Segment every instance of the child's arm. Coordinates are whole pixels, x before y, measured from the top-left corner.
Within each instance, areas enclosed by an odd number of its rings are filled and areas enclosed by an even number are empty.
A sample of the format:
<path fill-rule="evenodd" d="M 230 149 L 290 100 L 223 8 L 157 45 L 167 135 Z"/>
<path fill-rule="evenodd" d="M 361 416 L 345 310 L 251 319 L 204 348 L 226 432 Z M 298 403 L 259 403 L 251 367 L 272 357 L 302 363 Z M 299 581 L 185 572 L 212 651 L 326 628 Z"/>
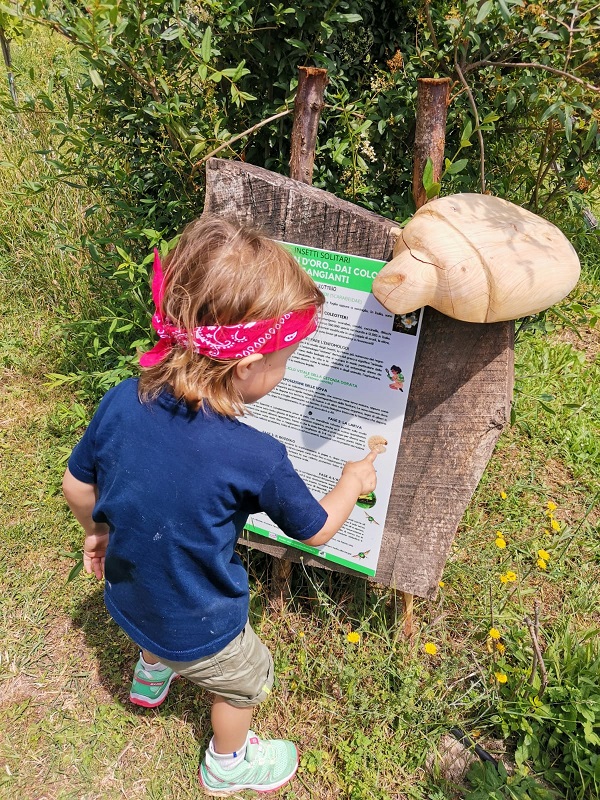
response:
<path fill-rule="evenodd" d="M 109 528 L 105 523 L 96 523 L 92 518 L 92 512 L 97 500 L 97 488 L 95 484 L 90 484 L 77 480 L 67 468 L 63 480 L 63 491 L 68 504 L 72 512 L 84 530 L 85 536 L 83 551 L 83 559 L 84 567 L 87 573 L 94 573 L 98 579 L 103 578 L 105 554 L 108 543 Z"/>
<path fill-rule="evenodd" d="M 306 545 L 319 546 L 325 544 L 336 534 L 349 517 L 359 496 L 374 491 L 376 484 L 376 474 L 373 464 L 377 455 L 377 451 L 371 451 L 365 458 L 357 462 L 349 462 L 344 466 L 341 477 L 337 484 L 328 494 L 321 499 L 320 504 L 328 512 L 328 518 L 322 529 L 312 537 L 303 541 Z"/>

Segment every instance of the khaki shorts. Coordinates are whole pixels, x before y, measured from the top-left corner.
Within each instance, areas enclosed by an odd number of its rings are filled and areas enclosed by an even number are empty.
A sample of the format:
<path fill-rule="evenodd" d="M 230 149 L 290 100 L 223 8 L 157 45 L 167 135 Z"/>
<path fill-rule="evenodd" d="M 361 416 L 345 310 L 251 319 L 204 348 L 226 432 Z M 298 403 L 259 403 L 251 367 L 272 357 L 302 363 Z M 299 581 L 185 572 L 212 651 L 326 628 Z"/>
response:
<path fill-rule="evenodd" d="M 271 690 L 274 677 L 273 661 L 270 653 L 247 622 L 240 634 L 222 650 L 212 655 L 190 662 L 176 662 L 161 658 L 161 662 L 192 682 L 222 697 L 235 707 L 249 707 L 257 705 L 266 699 Z"/>

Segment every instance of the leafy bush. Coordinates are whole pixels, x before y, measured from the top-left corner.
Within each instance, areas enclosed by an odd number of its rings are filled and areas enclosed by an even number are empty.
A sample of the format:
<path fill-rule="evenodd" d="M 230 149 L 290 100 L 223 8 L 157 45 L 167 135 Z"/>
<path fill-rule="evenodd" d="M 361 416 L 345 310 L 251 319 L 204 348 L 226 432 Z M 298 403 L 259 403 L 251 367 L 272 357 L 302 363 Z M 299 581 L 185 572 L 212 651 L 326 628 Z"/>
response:
<path fill-rule="evenodd" d="M 148 250 L 157 242 L 172 237 L 203 208 L 203 159 L 223 144 L 221 155 L 238 157 L 279 172 L 287 172 L 293 103 L 299 64 L 326 66 L 330 82 L 320 128 L 314 184 L 403 222 L 414 210 L 411 194 L 416 78 L 445 75 L 453 80 L 447 130 L 447 161 L 441 191 L 478 191 L 485 184 L 494 193 L 544 213 L 575 234 L 582 232 L 581 208 L 593 197 L 600 141 L 595 103 L 600 88 L 593 84 L 600 45 L 600 11 L 591 0 L 582 0 L 574 10 L 562 0 L 550 10 L 519 0 L 462 0 L 457 4 L 427 2 L 417 7 L 405 0 L 313 0 L 288 6 L 260 0 L 210 1 L 111 0 L 88 4 L 34 0 L 3 8 L 3 14 L 41 25 L 67 39 L 80 58 L 76 75 L 58 59 L 46 91 L 23 94 L 17 107 L 7 93 L 0 101 L 16 120 L 45 113 L 53 121 L 51 135 L 37 142 L 44 172 L 23 190 L 35 195 L 59 182 L 68 182 L 94 198 L 85 207 L 86 230 L 74 238 L 67 223 L 57 227 L 63 250 L 88 261 L 94 279 L 115 283 L 86 321 L 69 333 L 80 358 L 65 380 L 79 380 L 93 394 L 130 373 L 145 306 Z"/>
<path fill-rule="evenodd" d="M 472 788 L 463 795 L 463 800 L 555 800 L 559 796 L 554 792 L 545 788 L 531 776 L 519 773 L 509 777 L 503 764 L 499 763 L 497 768 L 489 762 L 475 762 L 471 768 L 467 776 Z"/>
<path fill-rule="evenodd" d="M 555 209 L 568 196 L 576 214 L 591 188 L 600 141 L 595 101 L 600 88 L 592 84 L 600 46 L 600 13 L 591 0 L 583 0 L 574 12 L 562 1 L 551 12 L 522 0 L 467 0 L 454 7 L 443 2 L 418 8 L 396 0 L 316 0 L 287 7 L 260 0 L 212 1 L 204 3 L 115 0 L 85 6 L 69 0 L 58 5 L 38 0 L 29 4 L 31 18 L 66 36 L 82 56 L 82 69 L 78 82 L 59 72 L 52 90 L 30 101 L 53 111 L 59 84 L 66 99 L 66 119 L 56 120 L 57 144 L 52 161 L 61 177 L 82 178 L 125 218 L 171 234 L 202 209 L 202 171 L 198 160 L 236 135 L 291 107 L 300 63 L 327 67 L 330 81 L 318 145 L 315 184 L 400 220 L 413 210 L 410 195 L 416 78 L 444 74 L 454 80 L 448 122 L 448 166 L 445 191 L 478 189 L 482 167 L 491 191 L 537 209 Z M 279 172 L 287 172 L 291 115 L 269 123 L 224 151 Z M 487 153 L 477 153 L 487 138 Z"/>
<path fill-rule="evenodd" d="M 526 647 L 515 647 L 511 649 L 517 663 L 514 668 L 513 677 L 521 676 L 521 681 L 515 680 L 504 686 L 502 699 L 498 703 L 496 721 L 500 724 L 504 737 L 514 737 L 516 745 L 515 758 L 518 768 L 530 763 L 535 772 L 543 775 L 546 781 L 559 789 L 567 800 L 586 800 L 600 796 L 600 641 L 596 630 L 576 638 L 568 632 L 557 634 L 547 647 L 544 656 L 548 684 L 544 691 L 540 692 L 541 680 L 537 674 L 532 685 L 527 682 L 530 666 Z"/>

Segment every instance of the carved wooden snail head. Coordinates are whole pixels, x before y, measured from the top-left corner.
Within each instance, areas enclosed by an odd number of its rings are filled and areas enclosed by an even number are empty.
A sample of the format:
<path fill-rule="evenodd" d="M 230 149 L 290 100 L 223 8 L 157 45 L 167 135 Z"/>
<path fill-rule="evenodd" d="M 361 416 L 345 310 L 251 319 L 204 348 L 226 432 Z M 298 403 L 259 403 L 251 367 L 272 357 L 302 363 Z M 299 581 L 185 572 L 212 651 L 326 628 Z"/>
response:
<path fill-rule="evenodd" d="M 421 207 L 400 233 L 394 248 L 394 257 L 380 272 L 373 282 L 373 293 L 386 309 L 396 314 L 409 313 L 427 304 L 450 317 L 469 322 L 492 322 L 516 319 L 542 311 L 564 298 L 575 286 L 580 274 L 579 260 L 573 247 L 557 227 L 540 217 L 506 200 L 486 195 L 464 193 L 435 199 Z"/>

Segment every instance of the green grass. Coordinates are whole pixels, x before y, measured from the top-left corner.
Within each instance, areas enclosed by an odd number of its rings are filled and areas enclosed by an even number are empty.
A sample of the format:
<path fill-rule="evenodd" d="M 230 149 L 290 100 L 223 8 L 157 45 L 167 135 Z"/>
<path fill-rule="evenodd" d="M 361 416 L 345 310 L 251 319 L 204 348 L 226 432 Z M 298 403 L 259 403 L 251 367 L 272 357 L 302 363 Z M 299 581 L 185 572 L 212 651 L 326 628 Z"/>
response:
<path fill-rule="evenodd" d="M 575 633 L 600 626 L 600 539 L 597 489 L 600 477 L 600 368 L 598 327 L 581 321 L 576 332 L 550 313 L 555 328 L 549 335 L 525 334 L 518 344 L 515 424 L 505 431 L 460 526 L 437 600 L 416 602 L 417 633 L 409 642 L 400 635 L 402 612 L 399 599 L 391 590 L 318 569 L 293 571 L 293 599 L 282 609 L 270 599 L 271 563 L 267 555 L 244 550 L 252 585 L 252 619 L 275 658 L 277 678 L 272 698 L 257 711 L 255 726 L 258 732 L 295 739 L 302 753 L 297 779 L 280 794 L 289 799 L 441 800 L 458 796 L 452 787 L 428 776 L 422 765 L 444 731 L 457 723 L 487 742 L 493 729 L 493 708 L 508 699 L 531 653 L 523 618 L 539 600 L 544 641 L 567 626 Z M 7 193 L 20 179 L 36 180 L 40 167 L 27 135 L 28 126 L 44 124 L 44 116 L 23 118 L 1 122 L 1 162 L 20 166 L 0 169 L 3 222 L 0 245 L 0 364 L 1 374 L 0 417 L 2 559 L 0 563 L 0 798 L 82 800 L 143 797 L 158 800 L 197 798 L 197 759 L 209 736 L 209 698 L 184 681 L 177 682 L 161 710 L 143 711 L 126 702 L 136 650 L 105 613 L 100 585 L 84 577 L 65 583 L 73 562 L 62 554 L 80 547 L 80 534 L 58 491 L 65 456 L 81 431 L 69 408 L 77 399 L 70 387 L 50 388 L 43 377 L 74 358 L 64 329 L 69 320 L 94 307 L 94 276 L 84 269 L 88 257 L 76 248 L 56 251 L 56 243 L 74 242 L 87 230 L 86 201 L 73 188 L 56 186 L 30 204 Z M 43 80 L 46 51 L 68 63 L 69 57 L 55 40 L 31 39 L 15 58 L 33 58 L 38 80 Z M 583 311 L 572 312 L 573 297 L 560 308 L 576 317 L 598 302 L 598 278 L 592 250 L 577 297 Z M 502 656 L 487 644 L 491 625 L 500 629 L 507 650 Z M 546 571 L 536 565 L 539 548 L 551 553 Z M 547 512 L 549 500 L 556 504 L 554 530 Z M 512 570 L 517 581 L 502 584 L 500 576 Z M 509 676 L 501 687 L 493 677 L 498 670 Z M 437 645 L 435 656 L 424 653 L 425 642 Z M 508 546 L 494 544 L 500 529 Z M 358 644 L 347 640 L 350 632 L 359 633 Z M 52 229 L 52 220 L 60 220 L 64 229 Z"/>

